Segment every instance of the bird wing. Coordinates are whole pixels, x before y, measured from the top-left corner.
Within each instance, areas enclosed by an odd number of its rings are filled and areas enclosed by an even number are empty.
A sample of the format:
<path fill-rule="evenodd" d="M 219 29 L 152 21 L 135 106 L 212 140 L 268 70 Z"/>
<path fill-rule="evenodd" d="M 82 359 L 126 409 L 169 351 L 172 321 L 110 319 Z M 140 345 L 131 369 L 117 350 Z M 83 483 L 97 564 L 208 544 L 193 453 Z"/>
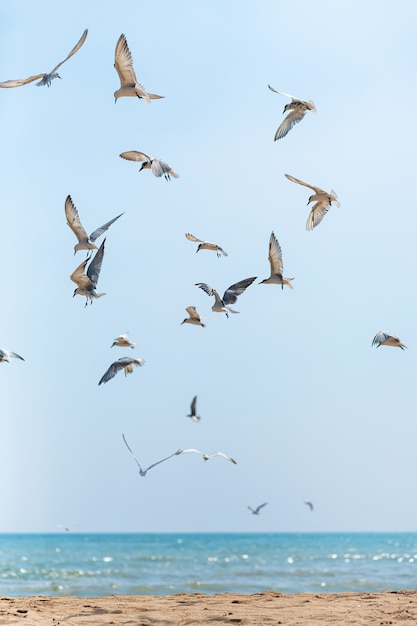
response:
<path fill-rule="evenodd" d="M 80 39 L 79 40 L 66 57 L 66 58 L 53 68 L 49 74 L 52 74 L 71 57 L 81 48 L 85 41 L 88 33 L 88 29 L 85 29 Z"/>
<path fill-rule="evenodd" d="M 293 182 L 307 187 L 313 190 L 317 193 L 321 193 L 326 194 L 326 192 L 322 189 L 318 187 L 311 185 L 296 178 L 288 174 L 284 174 L 287 179 Z"/>
<path fill-rule="evenodd" d="M 251 285 L 256 278 L 257 277 L 252 277 L 243 280 L 230 286 L 225 292 L 223 296 L 223 301 L 226 305 L 235 303 L 237 301 L 237 297 L 245 291 L 247 287 Z"/>
<path fill-rule="evenodd" d="M 65 202 L 65 213 L 68 225 L 74 233 L 77 238 L 79 242 L 83 240 L 88 240 L 88 236 L 84 228 L 81 223 L 78 212 L 74 204 L 70 195 L 68 195 Z"/>
<path fill-rule="evenodd" d="M 151 165 L 151 170 L 152 172 L 156 177 L 160 177 L 165 174 L 170 174 L 171 170 L 170 166 L 166 163 L 158 159 L 153 159 Z"/>
<path fill-rule="evenodd" d="M 205 283 L 198 283 L 194 285 L 197 286 L 203 290 L 207 295 L 212 296 L 217 296 L 219 299 L 220 301 L 220 298 L 216 290 L 215 291 L 212 287 Z"/>
<path fill-rule="evenodd" d="M 294 96 L 283 92 L 278 91 L 273 88 L 268 84 L 268 87 L 271 91 L 280 95 L 282 95 L 291 99 L 292 100 L 297 100 L 299 99 Z"/>
<path fill-rule="evenodd" d="M 130 50 L 128 46 L 126 38 L 123 33 L 119 38 L 116 45 L 114 66 L 119 76 L 120 82 L 122 87 L 136 86 L 137 82 L 135 71 L 133 67 L 133 62 Z"/>
<path fill-rule="evenodd" d="M 161 460 L 154 463 L 147 468 L 146 471 L 149 471 L 150 469 L 163 462 L 174 456 L 179 454 L 179 450 L 177 450 L 177 451 L 162 459 Z"/>
<path fill-rule="evenodd" d="M 185 235 L 187 239 L 193 242 L 199 242 L 204 243 L 204 240 L 202 240 L 198 238 L 190 233 L 186 233 Z"/>
<path fill-rule="evenodd" d="M 259 512 L 260 510 L 261 509 L 269 503 L 266 502 L 260 505 L 256 508 L 256 512 Z"/>
<path fill-rule="evenodd" d="M 190 414 L 194 416 L 196 415 L 196 408 L 197 396 L 194 396 L 194 397 L 191 403 L 190 410 Z"/>
<path fill-rule="evenodd" d="M 275 134 L 274 139 L 276 141 L 286 136 L 296 123 L 300 122 L 306 114 L 306 109 L 298 107 L 291 111 L 286 117 L 278 128 Z"/>
<path fill-rule="evenodd" d="M 189 318 L 200 320 L 200 317 L 197 312 L 195 307 L 194 306 L 190 306 L 185 309 L 189 315 L 191 317 Z"/>
<path fill-rule="evenodd" d="M 37 74 L 24 79 L 9 80 L 2 82 L 0 82 L 0 88 L 12 88 L 22 86 L 24 85 L 32 82 L 43 77 L 45 75 L 43 74 Z"/>
<path fill-rule="evenodd" d="M 272 232 L 270 237 L 269 246 L 269 253 L 268 258 L 270 263 L 271 269 L 271 275 L 282 275 L 283 269 L 282 255 L 282 251 L 280 245 L 273 232 Z"/>
<path fill-rule="evenodd" d="M 112 363 L 110 366 L 101 378 L 98 384 L 100 385 L 107 382 L 111 379 L 121 370 L 134 361 L 135 360 L 128 357 L 123 357 L 118 360 Z"/>
<path fill-rule="evenodd" d="M 107 230 L 115 221 L 121 217 L 124 213 L 120 214 L 92 232 L 89 237 L 92 242 L 93 242 Z"/>
<path fill-rule="evenodd" d="M 104 247 L 106 239 L 104 239 L 100 247 L 94 257 L 87 270 L 87 276 L 91 281 L 93 288 L 96 288 L 99 276 L 101 270 L 104 252 Z"/>
<path fill-rule="evenodd" d="M 179 449 L 176 454 L 190 453 L 194 453 L 198 454 L 202 456 L 204 456 L 204 454 L 198 450 L 196 449 Z"/>
<path fill-rule="evenodd" d="M 24 361 L 23 357 L 22 357 L 16 353 L 15 353 L 11 351 L 7 351 L 8 355 L 12 357 L 17 358 Z"/>
<path fill-rule="evenodd" d="M 128 449 L 136 462 L 141 471 L 143 471 L 143 470 L 138 460 L 131 449 L 127 442 L 123 433 L 122 432 L 122 436 L 125 444 Z"/>
<path fill-rule="evenodd" d="M 375 336 L 372 342 L 372 345 L 378 345 L 385 341 L 391 337 L 393 337 L 393 336 L 387 333 L 380 331 L 375 335 Z"/>
<path fill-rule="evenodd" d="M 90 289 L 92 286 L 91 280 L 87 276 L 85 273 L 85 268 L 90 258 L 86 258 L 73 272 L 70 276 L 70 279 L 75 283 L 76 283 L 79 288 L 85 288 Z"/>
<path fill-rule="evenodd" d="M 150 157 L 144 153 L 139 151 L 133 150 L 134 151 L 130 151 L 122 152 L 119 156 L 122 158 L 126 160 L 138 162 L 143 162 L 150 161 L 152 157 Z"/>
<path fill-rule="evenodd" d="M 306 226 L 306 230 L 311 230 L 315 228 L 322 220 L 330 208 L 330 204 L 327 200 L 323 200 L 316 203 L 313 207 L 307 219 Z"/>
<path fill-rule="evenodd" d="M 215 452 L 206 455 L 204 455 L 210 458 L 217 456 L 219 456 L 225 458 L 225 459 L 230 461 L 235 464 L 237 464 L 237 463 L 233 458 L 222 452 Z"/>

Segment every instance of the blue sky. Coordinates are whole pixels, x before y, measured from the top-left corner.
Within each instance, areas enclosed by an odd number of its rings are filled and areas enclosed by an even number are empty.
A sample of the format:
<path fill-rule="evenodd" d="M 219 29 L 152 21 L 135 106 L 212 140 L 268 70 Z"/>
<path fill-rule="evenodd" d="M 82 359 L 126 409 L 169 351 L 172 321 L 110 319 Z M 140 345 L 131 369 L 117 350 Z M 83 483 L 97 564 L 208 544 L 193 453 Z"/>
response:
<path fill-rule="evenodd" d="M 416 530 L 417 511 L 414 442 L 417 437 L 415 390 L 417 332 L 415 320 L 416 214 L 412 196 L 416 138 L 415 34 L 416 8 L 413 2 L 387 3 L 272 2 L 148 3 L 130 0 L 121 4 L 72 1 L 56 10 L 53 2 L 14 1 L 1 9 L 0 80 L 17 79 L 49 70 L 67 54 L 86 28 L 90 30 L 83 48 L 65 64 L 50 89 L 32 85 L 1 90 L 2 140 L 2 296 L 0 346 L 21 354 L 26 360 L 0 364 L 3 429 L 0 457 L 4 485 L 0 532 L 57 531 L 59 523 L 79 531 L 260 531 Z M 70 193 L 88 232 L 124 211 L 109 231 L 98 288 L 108 294 L 86 309 L 68 277 L 85 256 L 73 256 L 74 236 L 66 224 L 63 202 Z M 115 44 L 121 32 L 126 35 L 139 81 L 150 91 L 166 97 L 149 105 L 134 98 L 112 98 L 120 83 L 113 65 Z M 305 232 L 309 191 L 286 180 L 284 172 L 339 194 L 340 202 L 313 232 Z M 235 303 L 240 314 L 229 318 L 211 312 L 212 299 L 193 285 L 204 281 L 223 293 L 229 285 L 251 275 L 259 278 Z M 129 353 L 110 346 L 115 336 L 126 331 L 140 344 L 131 354 L 147 362 L 126 379 L 121 373 L 104 386 L 96 384 L 111 362 Z M 267 86 L 314 101 L 317 107 L 281 141 L 272 141 L 287 100 L 269 91 Z M 225 451 L 238 461 L 236 466 L 218 458 L 206 463 L 193 454 L 173 458 L 141 477 L 122 440 L 122 432 L 144 467 L 180 448 Z M 117 156 L 126 150 L 140 150 L 167 161 L 181 177 L 168 183 Z M 282 246 L 285 276 L 295 277 L 293 290 L 257 283 L 269 276 L 268 243 L 272 229 Z M 381 329 L 397 334 L 410 349 L 371 348 L 372 337 Z M 220 244 L 230 255 L 220 259 L 186 240 L 185 231 Z M 181 325 L 187 305 L 196 306 L 207 328 Z M 185 417 L 195 393 L 202 419 L 197 425 Z M 246 508 L 268 501 L 258 518 Z M 305 498 L 315 502 L 314 514 L 303 503 Z"/>

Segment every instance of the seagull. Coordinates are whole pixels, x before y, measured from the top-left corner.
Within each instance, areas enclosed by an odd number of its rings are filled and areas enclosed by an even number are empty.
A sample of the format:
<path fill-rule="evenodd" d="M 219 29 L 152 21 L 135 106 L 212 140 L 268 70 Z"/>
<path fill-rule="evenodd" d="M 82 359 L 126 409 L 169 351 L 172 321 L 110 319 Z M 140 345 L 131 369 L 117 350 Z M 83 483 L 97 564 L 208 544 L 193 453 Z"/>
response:
<path fill-rule="evenodd" d="M 207 250 L 216 251 L 217 257 L 224 256 L 228 256 L 227 252 L 223 250 L 220 246 L 214 243 L 202 240 L 196 237 L 190 233 L 186 233 L 185 235 L 187 239 L 193 242 L 200 242 L 197 248 L 196 252 L 206 249 Z"/>
<path fill-rule="evenodd" d="M 201 418 L 197 413 L 196 408 L 197 396 L 194 396 L 194 397 L 191 403 L 190 409 L 190 413 L 186 416 L 190 418 L 195 422 L 199 422 Z"/>
<path fill-rule="evenodd" d="M 333 189 L 329 192 L 304 182 L 286 173 L 285 175 L 287 179 L 293 182 L 307 187 L 316 192 L 310 196 L 307 205 L 314 201 L 315 203 L 307 219 L 306 230 L 312 230 L 319 224 L 333 203 L 338 207 L 340 207 L 340 203 L 337 195 Z"/>
<path fill-rule="evenodd" d="M 122 33 L 117 42 L 115 52 L 115 60 L 114 65 L 119 77 L 121 86 L 118 90 L 114 92 L 115 103 L 119 97 L 128 96 L 137 97 L 145 100 L 148 104 L 153 99 L 159 99 L 165 97 L 148 93 L 141 84 L 137 82 L 135 71 L 133 67 L 133 62 L 131 54 L 125 35 Z"/>
<path fill-rule="evenodd" d="M 310 511 L 313 511 L 314 509 L 313 503 L 311 501 L 307 500 L 306 501 L 305 499 L 304 504 L 309 507 Z"/>
<path fill-rule="evenodd" d="M 128 357 L 123 357 L 115 361 L 110 366 L 101 378 L 98 385 L 105 383 L 112 379 L 120 370 L 124 369 L 125 377 L 128 373 L 132 373 L 135 366 L 142 366 L 145 362 L 144 358 L 136 359 Z"/>
<path fill-rule="evenodd" d="M 215 302 L 212 308 L 212 312 L 224 312 L 227 318 L 229 313 L 240 313 L 232 309 L 228 305 L 236 302 L 238 296 L 242 294 L 252 283 L 257 277 L 252 277 L 243 280 L 230 286 L 225 292 L 222 299 L 220 297 L 217 291 L 205 283 L 198 283 L 195 285 L 204 290 L 209 296 L 215 296 Z"/>
<path fill-rule="evenodd" d="M 290 281 L 294 280 L 294 278 L 284 278 L 282 274 L 283 272 L 282 251 L 280 245 L 273 232 L 272 231 L 269 242 L 269 252 L 268 257 L 271 269 L 271 274 L 269 278 L 263 280 L 258 284 L 281 284 L 282 290 L 285 284 L 292 289 L 293 287 Z"/>
<path fill-rule="evenodd" d="M 268 84 L 268 88 L 275 93 L 282 95 L 291 99 L 291 103 L 286 105 L 285 105 L 283 113 L 290 110 L 290 112 L 281 124 L 277 130 L 274 137 L 274 141 L 285 137 L 295 124 L 301 121 L 304 117 L 307 111 L 310 110 L 316 113 L 316 107 L 312 101 L 303 101 L 289 94 L 277 91 Z"/>
<path fill-rule="evenodd" d="M 207 326 L 201 320 L 200 316 L 197 312 L 196 307 L 192 306 L 190 306 L 185 309 L 188 312 L 189 316 L 188 318 L 185 318 L 181 324 L 187 323 L 204 327 Z"/>
<path fill-rule="evenodd" d="M 180 453 L 180 450 L 179 450 L 165 458 L 158 461 L 149 466 L 148 468 L 144 469 L 141 466 L 138 460 L 131 449 L 126 440 L 124 434 L 122 434 L 123 439 L 126 446 L 132 455 L 139 468 L 139 472 L 140 476 L 146 476 L 147 472 L 152 468 L 159 464 Z"/>
<path fill-rule="evenodd" d="M 61 78 L 56 70 L 78 51 L 84 43 L 89 29 L 86 29 L 77 43 L 64 60 L 57 65 L 48 73 L 43 73 L 28 77 L 27 79 L 9 80 L 4 82 L 0 82 L 0 87 L 7 88 L 19 87 L 32 82 L 36 80 L 41 79 L 36 85 L 38 86 L 42 86 L 46 85 L 50 87 L 52 80 L 56 78 Z"/>
<path fill-rule="evenodd" d="M 113 223 L 123 215 L 123 213 L 114 218 L 95 230 L 88 236 L 87 233 L 81 223 L 78 212 L 74 204 L 70 195 L 68 195 L 65 202 L 65 212 L 67 223 L 79 241 L 74 247 L 74 256 L 78 250 L 90 250 L 97 249 L 97 245 L 95 243 L 96 239 L 102 235 Z"/>
<path fill-rule="evenodd" d="M 128 333 L 123 333 L 125 334 L 120 335 L 114 339 L 114 341 L 111 347 L 115 346 L 122 347 L 129 347 L 133 348 L 137 347 L 138 344 L 129 340 Z"/>
<path fill-rule="evenodd" d="M 22 357 L 16 353 L 13 352 L 6 349 L 0 349 L 0 362 L 9 362 L 10 357 L 17 358 L 24 361 L 23 357 Z"/>
<path fill-rule="evenodd" d="M 134 150 L 121 153 L 119 156 L 126 160 L 138 162 L 142 162 L 142 165 L 139 171 L 146 169 L 151 169 L 152 173 L 157 177 L 161 177 L 163 175 L 167 181 L 171 180 L 171 176 L 177 179 L 179 176 L 168 164 L 161 160 L 151 157 L 144 153 L 139 151 Z"/>
<path fill-rule="evenodd" d="M 200 455 L 203 457 L 204 461 L 206 461 L 213 457 L 219 456 L 225 458 L 225 459 L 230 461 L 234 464 L 238 463 L 231 457 L 221 452 L 215 452 L 208 454 L 203 453 L 195 449 L 184 449 L 186 450 L 179 449 L 176 454 L 191 453 L 195 453 Z"/>
<path fill-rule="evenodd" d="M 87 257 L 74 271 L 70 276 L 70 279 L 77 284 L 77 288 L 74 291 L 73 297 L 76 295 L 86 296 L 86 302 L 85 306 L 87 306 L 89 300 L 92 305 L 93 300 L 102 297 L 105 293 L 95 291 L 101 269 L 104 252 L 104 247 L 106 239 L 105 238 L 90 264 L 86 273 L 85 274 L 85 269 L 90 257 Z"/>
<path fill-rule="evenodd" d="M 269 503 L 266 502 L 260 505 L 255 509 L 251 508 L 253 507 L 248 506 L 248 509 L 255 515 L 259 515 L 261 509 Z"/>
<path fill-rule="evenodd" d="M 377 347 L 384 345 L 395 347 L 399 347 L 403 350 L 408 347 L 401 342 L 399 338 L 395 336 L 385 332 L 379 331 L 375 336 L 371 344 Z"/>

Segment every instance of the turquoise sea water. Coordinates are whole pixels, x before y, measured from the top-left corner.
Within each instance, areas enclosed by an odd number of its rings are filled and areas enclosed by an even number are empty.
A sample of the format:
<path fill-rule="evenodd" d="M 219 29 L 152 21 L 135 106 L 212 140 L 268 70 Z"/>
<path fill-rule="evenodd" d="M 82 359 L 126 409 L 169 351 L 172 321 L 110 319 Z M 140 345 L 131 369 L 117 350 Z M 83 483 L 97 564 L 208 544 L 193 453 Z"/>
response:
<path fill-rule="evenodd" d="M 221 593 L 225 592 L 252 593 L 269 590 L 285 593 L 356 591 L 371 592 L 417 588 L 417 533 L 280 533 L 112 534 L 67 534 L 0 534 L 0 593 L 4 596 L 54 595 L 101 596 L 113 594 L 144 595 L 164 595 L 184 592 Z"/>

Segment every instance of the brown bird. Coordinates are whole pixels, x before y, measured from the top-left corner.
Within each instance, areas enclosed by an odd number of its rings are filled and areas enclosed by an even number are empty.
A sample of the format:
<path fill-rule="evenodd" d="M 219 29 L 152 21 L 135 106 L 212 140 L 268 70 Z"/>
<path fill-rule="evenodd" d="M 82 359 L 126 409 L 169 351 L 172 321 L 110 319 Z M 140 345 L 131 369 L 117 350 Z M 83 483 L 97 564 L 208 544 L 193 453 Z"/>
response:
<path fill-rule="evenodd" d="M 133 64 L 131 53 L 127 43 L 126 37 L 123 33 L 119 38 L 116 45 L 115 54 L 114 66 L 118 74 L 120 81 L 120 88 L 114 92 L 115 103 L 119 97 L 137 97 L 144 100 L 148 103 L 153 99 L 160 99 L 164 97 L 154 94 L 148 93 L 142 85 L 137 80 Z"/>
<path fill-rule="evenodd" d="M 166 162 L 149 156 L 142 152 L 133 150 L 124 152 L 119 155 L 122 158 L 126 160 L 138 162 L 142 162 L 142 165 L 139 171 L 146 169 L 151 169 L 152 173 L 157 177 L 161 177 L 163 175 L 168 182 L 171 176 L 178 179 L 180 175 L 173 171 L 171 167 Z"/>
<path fill-rule="evenodd" d="M 98 384 L 100 385 L 107 382 L 113 378 L 119 371 L 123 369 L 126 377 L 128 374 L 133 372 L 135 366 L 142 366 L 145 362 L 143 358 L 138 359 L 134 359 L 130 357 L 122 357 L 110 365 L 110 366 L 101 378 Z"/>
<path fill-rule="evenodd" d="M 372 345 L 376 345 L 377 348 L 383 345 L 394 347 L 398 347 L 403 350 L 408 347 L 401 342 L 399 338 L 395 336 L 385 332 L 379 331 L 375 336 L 372 342 Z"/>
<path fill-rule="evenodd" d="M 313 101 L 304 101 L 300 100 L 294 96 L 276 90 L 269 85 L 268 88 L 275 93 L 282 95 L 291 99 L 291 103 L 285 105 L 283 113 L 290 110 L 290 112 L 281 124 L 277 130 L 274 137 L 275 141 L 286 136 L 296 123 L 300 122 L 304 117 L 307 111 L 310 110 L 316 113 L 316 108 Z"/>
<path fill-rule="evenodd" d="M 308 217 L 306 224 L 306 230 L 312 230 L 320 223 L 332 205 L 333 202 L 338 207 L 340 207 L 340 202 L 336 193 L 334 190 L 328 192 L 320 188 L 304 182 L 286 173 L 285 177 L 289 180 L 300 185 L 305 186 L 313 190 L 316 193 L 309 197 L 307 205 L 314 201 L 315 203 Z"/>
<path fill-rule="evenodd" d="M 190 306 L 185 309 L 188 313 L 189 317 L 184 319 L 181 325 L 185 323 L 196 325 L 201 325 L 199 326 L 205 327 L 206 325 L 202 322 L 200 317 L 195 307 L 194 306 Z"/>
<path fill-rule="evenodd" d="M 188 240 L 194 242 L 199 242 L 196 253 L 201 250 L 208 250 L 215 251 L 218 257 L 222 256 L 228 256 L 227 252 L 226 252 L 217 244 L 199 239 L 190 233 L 186 233 L 185 235 Z"/>
<path fill-rule="evenodd" d="M 273 232 L 272 231 L 269 242 L 269 252 L 268 257 L 271 269 L 271 273 L 270 278 L 262 280 L 259 284 L 281 284 L 282 288 L 285 284 L 292 289 L 293 287 L 290 281 L 294 280 L 294 278 L 283 278 L 283 272 L 282 251 L 280 245 Z"/>

